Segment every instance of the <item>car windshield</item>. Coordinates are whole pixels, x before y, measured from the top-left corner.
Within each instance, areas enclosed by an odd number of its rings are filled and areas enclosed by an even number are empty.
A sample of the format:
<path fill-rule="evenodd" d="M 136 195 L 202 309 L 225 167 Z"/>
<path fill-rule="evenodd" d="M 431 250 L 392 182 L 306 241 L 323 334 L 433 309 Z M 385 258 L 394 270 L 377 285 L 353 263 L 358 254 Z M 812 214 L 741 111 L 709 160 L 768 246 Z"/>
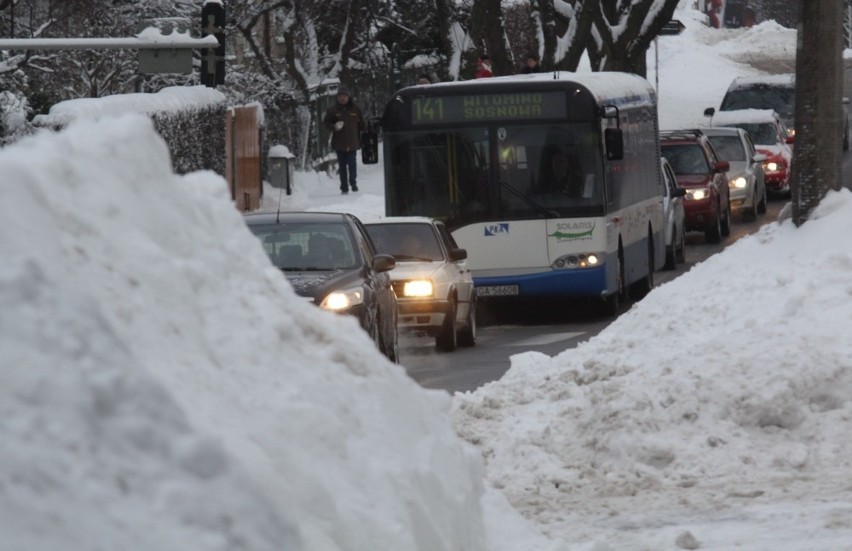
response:
<path fill-rule="evenodd" d="M 734 135 L 732 136 L 710 136 L 710 139 L 720 159 L 730 161 L 746 161 L 746 154 L 740 136 Z"/>
<path fill-rule="evenodd" d="M 779 136 L 775 126 L 771 123 L 745 123 L 741 124 L 734 125 L 747 131 L 750 135 L 754 144 L 769 145 L 775 145 L 780 143 Z"/>
<path fill-rule="evenodd" d="M 441 261 L 445 259 L 436 234 L 431 224 L 424 223 L 420 224 L 414 223 L 389 223 L 385 224 L 367 224 L 367 230 L 379 253 L 393 255 L 397 261 Z"/>
<path fill-rule="evenodd" d="M 285 271 L 325 271 L 356 268 L 357 264 L 354 246 L 347 227 L 344 223 L 310 223 L 286 221 L 278 224 L 253 224 L 248 227 L 261 241 L 273 264 Z"/>
<path fill-rule="evenodd" d="M 748 87 L 738 88 L 729 91 L 725 96 L 720 109 L 726 111 L 744 109 L 772 109 L 783 116 L 792 117 L 794 113 L 795 103 L 795 92 L 793 87 L 759 83 Z"/>
<path fill-rule="evenodd" d="M 674 144 L 670 145 L 664 145 L 661 149 L 662 154 L 668 161 L 676 175 L 686 175 L 707 174 L 709 169 L 704 152 L 701 146 L 697 144 Z"/>

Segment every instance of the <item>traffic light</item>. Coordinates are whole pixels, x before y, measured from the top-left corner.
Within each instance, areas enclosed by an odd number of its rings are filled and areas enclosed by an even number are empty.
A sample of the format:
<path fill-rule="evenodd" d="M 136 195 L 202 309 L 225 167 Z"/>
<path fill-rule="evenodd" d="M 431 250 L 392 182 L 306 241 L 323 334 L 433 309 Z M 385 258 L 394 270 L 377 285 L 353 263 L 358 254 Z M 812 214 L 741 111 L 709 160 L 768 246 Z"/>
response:
<path fill-rule="evenodd" d="M 219 84 L 224 84 L 225 74 L 225 36 L 226 16 L 224 0 L 206 0 L 202 7 L 201 36 L 205 37 L 209 35 L 215 36 L 219 43 L 219 47 L 203 50 L 201 54 L 201 69 L 200 80 L 204 86 L 215 87 Z"/>

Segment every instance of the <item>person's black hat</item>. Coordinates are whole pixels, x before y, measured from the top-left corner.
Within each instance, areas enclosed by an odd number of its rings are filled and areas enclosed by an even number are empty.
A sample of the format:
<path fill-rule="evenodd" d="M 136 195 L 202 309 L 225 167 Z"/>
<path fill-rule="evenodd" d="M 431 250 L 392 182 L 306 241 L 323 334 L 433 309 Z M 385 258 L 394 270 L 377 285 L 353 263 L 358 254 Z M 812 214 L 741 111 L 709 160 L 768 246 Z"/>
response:
<path fill-rule="evenodd" d="M 349 91 L 348 87 L 344 86 L 339 86 L 337 91 L 337 95 L 346 95 L 351 97 L 350 91 Z"/>
<path fill-rule="evenodd" d="M 540 60 L 537 54 L 533 52 L 529 52 L 525 57 L 525 59 L 532 59 L 536 61 Z"/>

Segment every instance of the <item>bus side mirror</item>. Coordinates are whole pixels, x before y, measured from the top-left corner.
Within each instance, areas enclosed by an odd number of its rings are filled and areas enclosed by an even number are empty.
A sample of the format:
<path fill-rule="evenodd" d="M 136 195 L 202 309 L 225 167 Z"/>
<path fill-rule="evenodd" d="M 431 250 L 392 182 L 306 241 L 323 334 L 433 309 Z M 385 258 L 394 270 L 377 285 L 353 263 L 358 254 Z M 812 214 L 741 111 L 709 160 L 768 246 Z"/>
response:
<path fill-rule="evenodd" d="M 607 128 L 605 131 L 605 143 L 607 159 L 610 160 L 622 160 L 624 156 L 623 135 L 622 129 L 618 128 Z"/>
<path fill-rule="evenodd" d="M 377 120 L 370 120 L 367 126 L 367 130 L 361 133 L 361 149 L 362 163 L 366 165 L 369 164 L 378 164 L 378 138 L 379 132 Z"/>

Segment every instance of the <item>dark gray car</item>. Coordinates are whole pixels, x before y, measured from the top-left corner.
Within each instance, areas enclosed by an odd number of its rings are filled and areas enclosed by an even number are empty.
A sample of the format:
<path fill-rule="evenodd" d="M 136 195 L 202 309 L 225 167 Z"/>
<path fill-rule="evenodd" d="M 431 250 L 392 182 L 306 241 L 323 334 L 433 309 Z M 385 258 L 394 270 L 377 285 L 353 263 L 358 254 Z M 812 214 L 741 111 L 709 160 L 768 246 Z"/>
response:
<path fill-rule="evenodd" d="M 399 362 L 396 298 L 388 272 L 396 266 L 393 256 L 378 254 L 362 223 L 351 214 L 315 212 L 287 212 L 286 213 L 252 214 L 243 216 L 249 228 L 261 241 L 273 264 L 282 270 L 297 294 L 311 299 L 313 303 L 324 309 L 355 316 L 374 341 L 381 352 L 394 362 Z"/>

